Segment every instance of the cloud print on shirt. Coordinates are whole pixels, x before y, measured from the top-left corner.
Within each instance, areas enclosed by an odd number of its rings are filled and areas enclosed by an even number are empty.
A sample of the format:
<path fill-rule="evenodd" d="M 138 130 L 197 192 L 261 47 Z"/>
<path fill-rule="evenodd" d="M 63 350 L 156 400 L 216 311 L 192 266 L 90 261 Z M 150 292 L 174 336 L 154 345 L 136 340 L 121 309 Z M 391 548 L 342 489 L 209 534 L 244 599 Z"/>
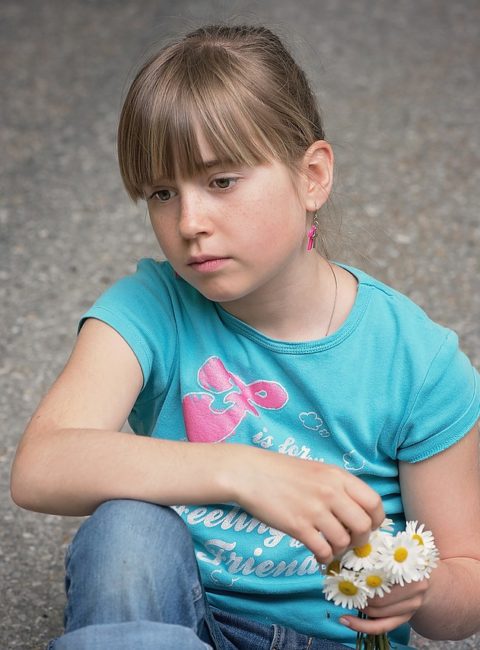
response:
<path fill-rule="evenodd" d="M 365 465 L 365 459 L 358 454 L 355 450 L 353 450 L 343 455 L 343 460 L 345 469 L 351 471 L 358 471 L 362 469 Z"/>
<path fill-rule="evenodd" d="M 315 412 L 312 411 L 308 412 L 303 412 L 299 414 L 299 418 L 302 423 L 304 427 L 310 430 L 317 431 L 321 437 L 326 437 L 330 436 L 330 432 L 328 430 L 325 426 L 324 422 Z"/>

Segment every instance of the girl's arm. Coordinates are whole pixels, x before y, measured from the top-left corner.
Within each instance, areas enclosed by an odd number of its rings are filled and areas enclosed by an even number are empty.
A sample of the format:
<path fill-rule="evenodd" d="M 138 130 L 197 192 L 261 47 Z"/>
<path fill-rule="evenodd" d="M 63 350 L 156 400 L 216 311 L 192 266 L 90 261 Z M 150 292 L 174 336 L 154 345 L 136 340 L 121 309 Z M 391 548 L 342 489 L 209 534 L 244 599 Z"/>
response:
<path fill-rule="evenodd" d="M 109 326 L 95 319 L 88 319 L 81 331 L 74 350 L 64 370 L 41 403 L 26 430 L 19 446 L 12 470 L 12 497 L 18 505 L 36 511 L 67 515 L 88 515 L 103 501 L 119 498 L 137 499 L 165 505 L 235 502 L 261 520 L 303 542 L 322 561 L 328 560 L 333 552 L 344 550 L 351 543 L 364 543 L 370 531 L 382 522 L 383 512 L 379 496 L 364 483 L 344 470 L 313 461 L 303 460 L 243 445 L 176 442 L 119 432 L 132 408 L 141 389 L 143 379 L 139 363 L 124 339 Z"/>
<path fill-rule="evenodd" d="M 214 445 L 194 445 L 166 441 L 120 432 L 140 392 L 143 380 L 141 368 L 133 352 L 121 336 L 109 326 L 95 319 L 88 319 L 82 329 L 68 363 L 35 412 L 21 440 L 12 469 L 11 482 L 12 497 L 17 504 L 28 509 L 62 515 L 88 515 L 103 501 L 118 498 L 131 498 L 166 504 L 211 501 L 227 496 L 218 468 L 222 467 L 222 448 Z"/>
<path fill-rule="evenodd" d="M 384 599 L 374 598 L 365 612 L 373 619 L 362 621 L 353 617 L 347 617 L 350 627 L 367 633 L 376 634 L 391 630 L 408 620 L 418 633 L 428 638 L 440 640 L 458 640 L 472 635 L 480 630 L 479 606 L 480 582 L 480 507 L 479 428 L 475 426 L 464 438 L 446 450 L 424 461 L 412 464 L 400 463 L 400 472 L 402 495 L 407 520 L 417 520 L 434 533 L 441 559 L 437 568 L 433 570 L 430 580 L 394 588 Z"/>
<path fill-rule="evenodd" d="M 402 493 L 407 518 L 426 523 L 426 528 L 433 531 L 441 559 L 438 568 L 433 571 L 422 606 L 412 619 L 412 625 L 419 634 L 434 639 L 462 639 L 480 630 L 479 607 L 480 579 L 480 484 L 479 445 L 479 429 L 477 424 L 465 438 L 438 455 L 417 464 L 402 463 L 400 469 Z"/>

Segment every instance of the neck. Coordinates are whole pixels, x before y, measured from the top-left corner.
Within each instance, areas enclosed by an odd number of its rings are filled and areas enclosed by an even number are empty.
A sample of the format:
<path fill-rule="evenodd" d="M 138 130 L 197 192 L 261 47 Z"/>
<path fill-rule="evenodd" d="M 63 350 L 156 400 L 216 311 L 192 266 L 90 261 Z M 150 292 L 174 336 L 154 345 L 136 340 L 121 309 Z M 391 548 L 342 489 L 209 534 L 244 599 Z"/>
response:
<path fill-rule="evenodd" d="M 259 290 L 248 295 L 240 300 L 221 304 L 227 311 L 271 338 L 288 341 L 298 341 L 317 340 L 323 338 L 327 333 L 331 334 L 338 325 L 336 314 L 341 289 L 339 268 L 332 265 L 315 252 L 311 252 L 306 256 L 304 264 L 295 272 L 286 274 Z"/>

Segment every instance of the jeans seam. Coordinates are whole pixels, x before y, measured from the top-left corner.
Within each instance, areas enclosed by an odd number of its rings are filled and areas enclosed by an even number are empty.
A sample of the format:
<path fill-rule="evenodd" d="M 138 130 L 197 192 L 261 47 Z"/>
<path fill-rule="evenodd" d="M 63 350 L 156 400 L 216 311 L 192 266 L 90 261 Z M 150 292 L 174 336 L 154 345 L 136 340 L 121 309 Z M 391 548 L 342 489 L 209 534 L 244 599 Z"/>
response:
<path fill-rule="evenodd" d="M 273 638 L 272 643 L 270 647 L 270 650 L 280 650 L 280 646 L 279 645 L 282 640 L 282 630 L 280 626 L 274 624 L 273 627 Z"/>

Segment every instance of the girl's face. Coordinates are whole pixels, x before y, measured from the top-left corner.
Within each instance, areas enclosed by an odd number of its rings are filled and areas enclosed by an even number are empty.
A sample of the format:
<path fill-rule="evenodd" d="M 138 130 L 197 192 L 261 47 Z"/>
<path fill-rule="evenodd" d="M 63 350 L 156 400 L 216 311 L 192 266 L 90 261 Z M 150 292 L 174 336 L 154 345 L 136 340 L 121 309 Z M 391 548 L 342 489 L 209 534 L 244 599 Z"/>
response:
<path fill-rule="evenodd" d="M 161 248 L 176 272 L 209 299 L 221 303 L 235 302 L 257 293 L 259 299 L 275 288 L 280 289 L 295 269 L 301 267 L 300 261 L 305 255 L 307 225 L 305 205 L 302 205 L 302 179 L 298 179 L 299 188 L 294 187 L 293 175 L 286 166 L 277 162 L 250 167 L 233 165 L 214 159 L 205 142 L 200 139 L 202 157 L 208 170 L 191 178 L 159 179 L 154 186 L 145 188 L 151 222 Z"/>

